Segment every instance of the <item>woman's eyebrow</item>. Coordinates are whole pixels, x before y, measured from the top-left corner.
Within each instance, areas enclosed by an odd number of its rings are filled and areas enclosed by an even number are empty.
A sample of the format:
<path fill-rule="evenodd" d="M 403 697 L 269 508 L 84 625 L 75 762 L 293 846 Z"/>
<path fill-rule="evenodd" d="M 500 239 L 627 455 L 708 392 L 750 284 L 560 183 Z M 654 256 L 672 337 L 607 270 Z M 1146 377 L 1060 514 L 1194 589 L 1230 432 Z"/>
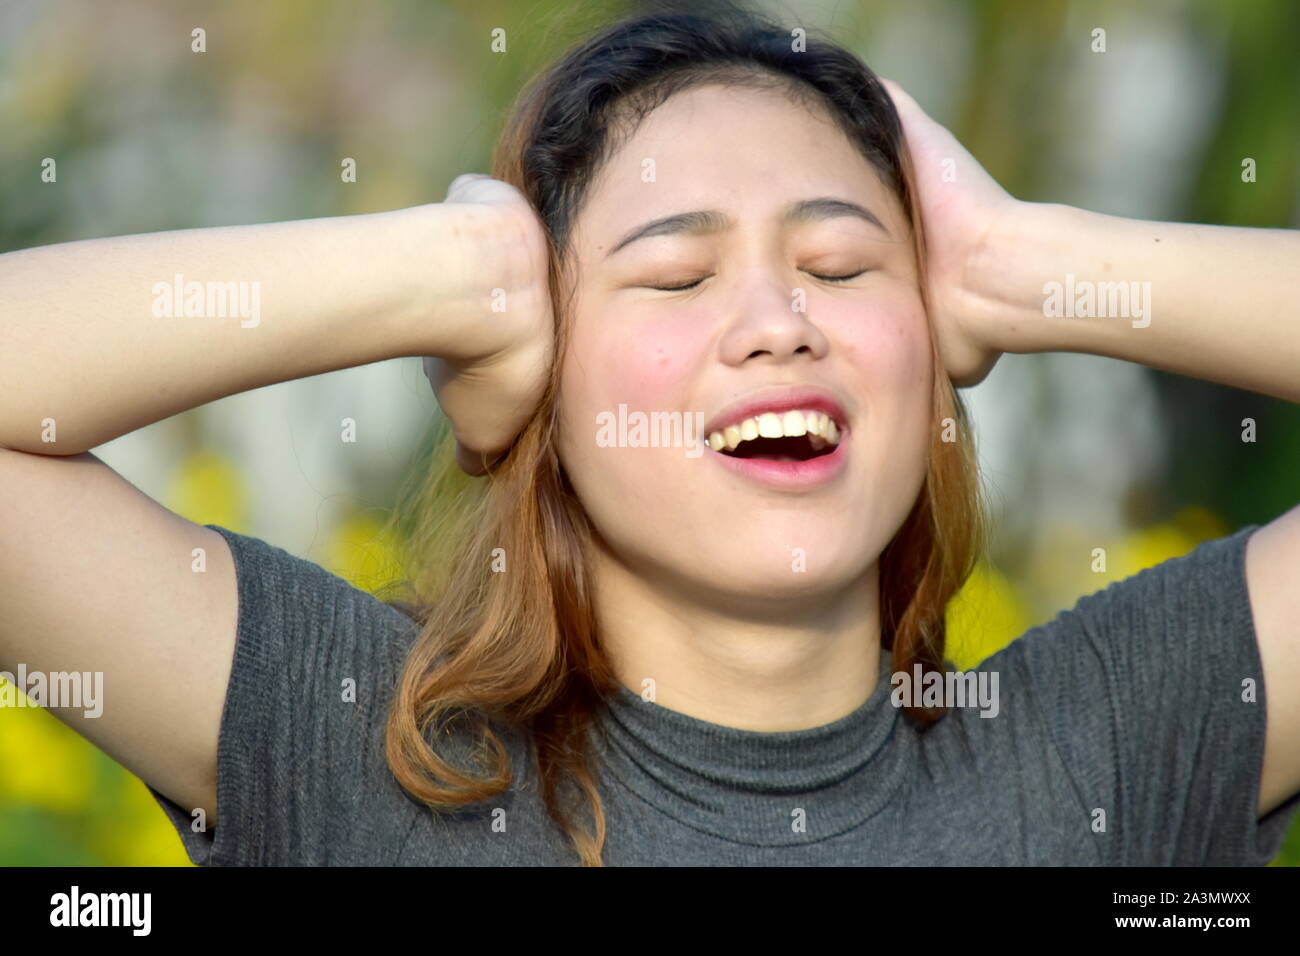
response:
<path fill-rule="evenodd" d="M 655 236 L 679 234 L 704 235 L 725 231 L 735 224 L 727 214 L 717 210 L 696 210 L 659 218 L 634 228 L 615 244 L 607 254 L 606 259 L 638 240 Z M 812 222 L 848 216 L 861 219 L 882 231 L 888 238 L 891 234 L 882 223 L 871 211 L 856 203 L 832 197 L 820 197 L 793 202 L 787 206 L 780 219 L 783 225 Z"/>

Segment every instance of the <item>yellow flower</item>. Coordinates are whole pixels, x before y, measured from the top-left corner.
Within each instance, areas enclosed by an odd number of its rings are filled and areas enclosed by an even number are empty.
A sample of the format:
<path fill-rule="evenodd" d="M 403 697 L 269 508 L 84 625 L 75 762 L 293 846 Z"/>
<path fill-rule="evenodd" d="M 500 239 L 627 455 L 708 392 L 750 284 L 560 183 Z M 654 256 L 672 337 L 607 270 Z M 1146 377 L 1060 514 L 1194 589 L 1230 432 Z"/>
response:
<path fill-rule="evenodd" d="M 240 471 L 225 458 L 211 450 L 203 450 L 188 456 L 179 464 L 173 474 L 164 503 L 171 510 L 189 520 L 199 524 L 216 524 L 240 533 L 248 533 L 248 498 Z"/>
<path fill-rule="evenodd" d="M 402 576 L 396 540 L 381 521 L 369 514 L 357 513 L 344 520 L 333 532 L 327 544 L 325 567 L 355 586 L 372 593 Z"/>
<path fill-rule="evenodd" d="M 95 747 L 45 710 L 34 706 L 5 708 L 0 717 L 0 801 L 35 806 L 59 812 L 80 812 L 90 805 L 95 795 Z"/>
<path fill-rule="evenodd" d="M 111 813 L 99 814 L 91 841 L 110 866 L 192 866 L 177 833 L 142 781 L 121 767 L 116 769 Z"/>
<path fill-rule="evenodd" d="M 1029 611 L 1011 583 L 998 569 L 988 562 L 981 562 L 946 609 L 947 644 L 945 656 L 961 669 L 973 667 L 1020 636 L 1030 625 Z"/>

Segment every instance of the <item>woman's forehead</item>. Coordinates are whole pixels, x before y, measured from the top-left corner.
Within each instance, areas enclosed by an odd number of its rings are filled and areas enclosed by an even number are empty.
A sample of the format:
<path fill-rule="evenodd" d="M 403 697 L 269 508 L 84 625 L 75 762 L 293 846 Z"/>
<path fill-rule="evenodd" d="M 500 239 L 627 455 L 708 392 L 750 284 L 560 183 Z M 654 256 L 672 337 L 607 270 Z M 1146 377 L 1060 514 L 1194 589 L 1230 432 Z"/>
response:
<path fill-rule="evenodd" d="M 863 153 L 830 117 L 775 91 L 702 87 L 680 92 L 645 117 L 635 130 L 626 132 L 593 177 L 575 223 L 575 239 L 587 250 L 600 249 L 604 255 L 630 230 L 656 219 L 699 210 L 716 210 L 746 228 L 781 221 L 791 204 L 829 196 L 868 209 L 893 232 L 905 225 L 898 197 Z"/>

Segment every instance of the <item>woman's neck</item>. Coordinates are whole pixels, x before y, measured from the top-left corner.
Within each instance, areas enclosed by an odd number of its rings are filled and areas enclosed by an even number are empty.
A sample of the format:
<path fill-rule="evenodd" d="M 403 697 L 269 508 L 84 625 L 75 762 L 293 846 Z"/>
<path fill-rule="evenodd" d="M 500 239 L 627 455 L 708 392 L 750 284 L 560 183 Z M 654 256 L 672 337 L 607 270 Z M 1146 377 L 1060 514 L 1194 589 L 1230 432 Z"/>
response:
<path fill-rule="evenodd" d="M 802 730 L 831 723 L 854 711 L 870 696 L 880 678 L 880 645 L 878 564 L 873 563 L 865 575 L 839 592 L 782 601 L 777 609 L 766 605 L 745 616 L 719 610 L 719 603 L 682 595 L 667 583 L 634 571 L 599 547 L 593 568 L 596 609 L 603 644 L 619 682 L 642 697 L 653 691 L 655 702 L 669 709 L 724 726 L 757 731 Z"/>

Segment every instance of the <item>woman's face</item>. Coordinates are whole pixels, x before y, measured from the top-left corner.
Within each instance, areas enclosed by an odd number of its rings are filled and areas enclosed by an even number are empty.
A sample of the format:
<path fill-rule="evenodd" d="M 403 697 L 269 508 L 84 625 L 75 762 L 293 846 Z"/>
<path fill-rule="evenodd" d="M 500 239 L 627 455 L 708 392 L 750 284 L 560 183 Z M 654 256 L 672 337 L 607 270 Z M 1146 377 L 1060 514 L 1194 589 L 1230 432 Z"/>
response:
<path fill-rule="evenodd" d="M 829 117 L 775 92 L 707 85 L 679 92 L 650 114 L 600 170 L 575 222 L 571 245 L 576 286 L 560 391 L 560 458 L 602 542 L 602 559 L 619 561 L 637 575 L 722 610 L 770 614 L 792 599 L 827 595 L 860 582 L 911 509 L 924 477 L 930 437 L 933 364 L 908 222 L 897 198 Z M 814 411 L 812 426 L 826 433 L 825 418 L 839 421 L 840 441 L 814 460 L 809 435 L 743 443 L 735 450 L 769 459 L 735 457 L 705 445 L 711 431 L 734 439 L 750 418 L 765 432 L 798 433 L 800 419 L 789 410 Z M 642 226 L 680 213 L 693 215 L 626 242 Z M 810 200 L 839 201 L 806 206 L 802 215 L 786 216 L 791 207 Z"/>

